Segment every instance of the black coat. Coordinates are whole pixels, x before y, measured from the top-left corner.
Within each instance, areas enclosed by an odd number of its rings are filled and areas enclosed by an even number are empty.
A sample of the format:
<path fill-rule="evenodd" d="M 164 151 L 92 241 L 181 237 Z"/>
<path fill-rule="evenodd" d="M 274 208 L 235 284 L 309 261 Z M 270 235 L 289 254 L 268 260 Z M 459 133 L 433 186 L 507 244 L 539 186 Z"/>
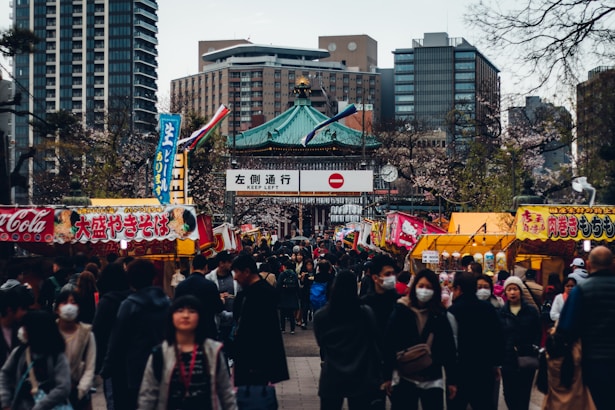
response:
<path fill-rule="evenodd" d="M 289 375 L 278 315 L 278 297 L 277 290 L 270 286 L 265 280 L 261 279 L 246 287 L 237 295 L 235 305 L 235 312 L 238 322 L 234 345 L 235 355 L 235 373 L 234 377 L 235 385 L 261 384 L 274 383 L 289 379 Z"/>
<path fill-rule="evenodd" d="M 426 380 L 436 380 L 442 377 L 441 367 L 444 366 L 448 384 L 456 385 L 457 373 L 456 348 L 453 333 L 445 310 L 439 313 L 430 313 L 425 326 L 427 330 L 425 334 L 434 333 L 431 349 L 433 364 L 419 374 Z M 392 372 L 395 367 L 395 359 L 396 353 L 412 346 L 426 342 L 427 337 L 422 338 L 418 331 L 415 312 L 403 303 L 396 303 L 388 323 L 384 339 L 384 376 L 390 380 Z"/>
<path fill-rule="evenodd" d="M 314 333 L 323 357 L 319 385 L 319 396 L 324 397 L 339 396 L 350 397 L 363 394 L 367 391 L 374 391 L 379 387 L 382 381 L 381 368 L 381 355 L 379 350 L 381 334 L 378 329 L 373 311 L 368 306 L 363 306 L 355 311 L 350 312 L 342 318 L 337 318 L 332 316 L 329 303 L 314 314 Z"/>
<path fill-rule="evenodd" d="M 277 277 L 276 287 L 279 293 L 279 309 L 290 309 L 294 310 L 299 309 L 299 298 L 300 290 L 298 276 L 294 270 L 286 270 Z"/>
<path fill-rule="evenodd" d="M 540 342 L 542 328 L 540 318 L 538 311 L 533 307 L 522 301 L 521 309 L 516 316 L 511 312 L 509 302 L 507 302 L 499 311 L 499 315 L 502 326 L 502 330 L 504 339 L 504 355 L 503 366 L 510 368 L 517 368 L 517 357 L 529 355 L 533 354 L 533 346 L 538 346 Z"/>
<path fill-rule="evenodd" d="M 215 283 L 205 278 L 199 271 L 191 275 L 183 281 L 178 284 L 175 291 L 175 298 L 186 295 L 192 295 L 199 299 L 203 306 L 206 316 L 205 321 L 207 329 L 206 334 L 208 338 L 216 339 L 217 335 L 217 330 L 215 322 L 215 315 L 223 311 L 224 305 L 222 301 L 217 287 Z"/>
<path fill-rule="evenodd" d="M 449 311 L 456 319 L 458 327 L 457 335 L 458 347 L 458 358 L 460 369 L 465 377 L 476 371 L 490 370 L 494 367 L 502 364 L 504 352 L 504 345 L 501 324 L 496 309 L 488 302 L 479 300 L 476 296 L 472 295 L 461 295 L 455 299 Z"/>
<path fill-rule="evenodd" d="M 117 313 L 121 304 L 130 294 L 131 290 L 120 290 L 107 292 L 100 299 L 96 311 L 92 325 L 92 331 L 95 337 L 97 350 L 96 361 L 96 372 L 99 373 L 102 367 L 103 361 L 107 352 L 109 339 L 117 318 Z"/>

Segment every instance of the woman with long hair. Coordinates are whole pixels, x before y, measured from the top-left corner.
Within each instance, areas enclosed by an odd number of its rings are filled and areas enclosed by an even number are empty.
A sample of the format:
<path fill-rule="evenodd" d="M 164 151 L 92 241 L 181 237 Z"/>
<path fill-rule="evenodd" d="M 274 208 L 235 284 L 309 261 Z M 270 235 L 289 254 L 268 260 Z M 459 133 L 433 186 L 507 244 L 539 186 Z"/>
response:
<path fill-rule="evenodd" d="M 68 360 L 71 374 L 71 390 L 70 401 L 75 410 L 92 408 L 90 390 L 94 381 L 96 358 L 96 344 L 91 325 L 82 323 L 78 320 L 81 304 L 79 294 L 74 291 L 63 291 L 58 296 L 55 303 L 58 320 L 58 328 L 64 339 L 66 346 L 65 352 Z"/>
<path fill-rule="evenodd" d="M 77 285 L 75 290 L 78 295 L 80 302 L 79 317 L 79 321 L 88 324 L 92 324 L 95 315 L 96 307 L 98 300 L 98 290 L 96 286 L 96 279 L 94 273 L 86 270 L 81 273 L 77 281 Z"/>
<path fill-rule="evenodd" d="M 443 409 L 445 405 L 445 391 L 450 399 L 454 398 L 456 391 L 456 348 L 453 332 L 446 311 L 441 302 L 441 289 L 438 276 L 432 270 L 424 269 L 417 274 L 413 281 L 408 295 L 400 298 L 391 315 L 385 334 L 385 381 L 384 387 L 391 396 L 392 410 L 403 409 L 417 409 L 420 399 L 423 409 Z M 430 345 L 431 355 L 431 364 L 412 373 L 405 372 L 397 362 L 397 353 L 421 344 Z M 446 379 L 443 373 L 443 367 L 446 371 Z"/>
<path fill-rule="evenodd" d="M 50 409 L 68 402 L 71 389 L 71 381 L 69 365 L 65 353 L 65 344 L 52 314 L 44 311 L 31 311 L 24 316 L 22 326 L 18 332 L 18 336 L 23 345 L 15 348 L 0 371 L 0 404 L 2 408 L 9 408 L 15 410 L 38 408 Z"/>
<path fill-rule="evenodd" d="M 379 397 L 378 393 L 381 382 L 380 352 L 377 346 L 379 336 L 375 316 L 369 306 L 361 306 L 357 291 L 356 275 L 349 271 L 341 271 L 335 278 L 331 289 L 330 298 L 324 307 L 314 314 L 314 332 L 321 351 L 322 362 L 318 393 L 321 404 L 321 410 L 338 410 L 342 408 L 344 398 L 348 399 L 349 410 L 362 409 L 369 409 L 370 404 Z"/>
<path fill-rule="evenodd" d="M 237 406 L 225 359 L 222 352 L 222 344 L 206 337 L 207 328 L 202 305 L 198 299 L 191 295 L 178 297 L 171 305 L 168 317 L 166 339 L 160 347 L 155 348 L 148 360 L 140 390 L 138 404 L 138 409 L 171 409 L 175 410 L 202 409 L 215 409 L 236 410 Z"/>

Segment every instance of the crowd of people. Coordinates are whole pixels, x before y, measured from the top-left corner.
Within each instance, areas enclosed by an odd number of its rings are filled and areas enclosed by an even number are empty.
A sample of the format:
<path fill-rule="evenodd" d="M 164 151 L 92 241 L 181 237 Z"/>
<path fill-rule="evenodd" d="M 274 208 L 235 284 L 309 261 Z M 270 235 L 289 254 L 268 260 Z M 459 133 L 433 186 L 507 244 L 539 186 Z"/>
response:
<path fill-rule="evenodd" d="M 549 274 L 541 286 L 531 268 L 521 278 L 504 271 L 483 273 L 481 264 L 468 260 L 465 269 L 452 274 L 424 269 L 413 275 L 399 268 L 397 261 L 384 253 L 372 257 L 345 249 L 343 243 L 322 235 L 315 243 L 285 239 L 276 245 L 244 243 L 243 250 L 234 256 L 224 251 L 211 258 L 196 254 L 184 280 L 178 283 L 171 298 L 155 282 L 157 271 L 151 260 L 128 258 L 107 260 L 59 257 L 54 260 L 52 274 L 33 290 L 15 274 L 0 287 L 0 365 L 0 406 L 13 409 L 91 409 L 95 376 L 101 377 L 107 409 L 214 409 L 275 408 L 275 383 L 289 379 L 282 333 L 312 329 L 320 351 L 321 367 L 318 391 L 321 410 L 340 409 L 346 398 L 350 409 L 385 410 L 388 401 L 393 409 L 460 409 L 497 410 L 500 387 L 509 410 L 528 409 L 534 384 L 545 393 L 543 409 L 609 409 L 609 381 L 615 377 L 615 277 L 611 269 L 613 255 L 607 247 L 594 247 L 587 260 L 575 258 L 569 275 Z"/>

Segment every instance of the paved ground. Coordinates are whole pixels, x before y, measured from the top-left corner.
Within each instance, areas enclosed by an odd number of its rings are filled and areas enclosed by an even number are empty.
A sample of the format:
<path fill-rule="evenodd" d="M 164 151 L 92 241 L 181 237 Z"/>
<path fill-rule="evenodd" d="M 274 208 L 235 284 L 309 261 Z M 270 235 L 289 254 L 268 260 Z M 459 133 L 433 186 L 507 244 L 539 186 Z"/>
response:
<path fill-rule="evenodd" d="M 307 330 L 297 329 L 293 336 L 288 332 L 283 335 L 288 361 L 290 380 L 277 384 L 276 388 L 279 404 L 281 410 L 319 410 L 319 399 L 317 395 L 318 380 L 320 372 L 320 360 L 316 343 L 311 328 Z M 102 388 L 100 387 L 94 397 L 94 410 L 106 410 Z M 530 405 L 530 410 L 539 410 L 541 406 L 543 395 L 534 389 Z M 499 410 L 506 410 L 501 391 L 500 390 Z"/>

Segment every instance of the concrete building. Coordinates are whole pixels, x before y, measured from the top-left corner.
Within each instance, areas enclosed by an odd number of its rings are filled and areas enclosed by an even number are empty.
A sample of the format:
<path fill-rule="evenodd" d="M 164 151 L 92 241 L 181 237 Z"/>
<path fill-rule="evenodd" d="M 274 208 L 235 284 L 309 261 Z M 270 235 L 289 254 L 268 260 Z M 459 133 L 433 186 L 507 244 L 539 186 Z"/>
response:
<path fill-rule="evenodd" d="M 577 85 L 577 153 L 578 175 L 587 176 L 587 181 L 595 187 L 597 192 L 597 202 L 609 204 L 615 204 L 615 156 L 613 132 L 615 128 L 615 66 L 599 66 L 588 72 L 588 80 Z"/>
<path fill-rule="evenodd" d="M 364 71 L 350 70 L 348 66 L 340 61 L 330 61 L 331 54 L 328 50 L 253 44 L 246 42 L 219 49 L 215 47 L 223 42 L 200 42 L 200 50 L 214 48 L 203 55 L 202 72 L 171 81 L 171 108 L 173 112 L 186 113 L 192 111 L 200 115 L 211 117 L 222 103 L 232 109 L 232 114 L 221 126 L 221 134 L 233 135 L 262 124 L 278 116 L 294 104 L 293 91 L 297 79 L 304 77 L 310 80 L 312 88 L 311 101 L 314 108 L 328 116 L 332 116 L 338 112 L 338 102 L 373 105 L 373 121 L 378 121 L 380 101 L 380 75 L 374 71 Z M 366 53 L 365 57 L 356 60 L 370 61 L 367 57 L 367 47 L 361 49 L 357 38 L 357 54 Z"/>
<path fill-rule="evenodd" d="M 377 54 L 378 50 L 377 41 L 367 35 L 361 35 L 325 36 L 319 36 L 319 48 L 328 50 L 331 56 L 320 59 L 322 61 L 327 61 L 342 62 L 350 71 L 373 72 L 378 67 Z"/>
<path fill-rule="evenodd" d="M 447 145 L 457 141 L 465 141 L 486 132 L 488 117 L 495 112 L 499 112 L 500 85 L 499 70 L 475 47 L 462 38 L 449 38 L 448 33 L 425 33 L 423 39 L 412 40 L 412 48 L 394 49 L 394 103 L 396 120 L 412 122 L 425 131 L 434 130 L 445 130 L 447 134 Z M 455 122 L 448 119 L 451 112 L 456 112 Z"/>
<path fill-rule="evenodd" d="M 539 96 L 526 96 L 525 106 L 511 107 L 508 110 L 508 128 L 511 135 L 517 132 L 524 133 L 537 133 L 544 136 L 548 141 L 545 145 L 542 155 L 544 160 L 543 169 L 556 170 L 565 164 L 570 164 L 572 152 L 571 147 L 571 135 L 572 119 L 571 115 L 565 107 L 554 105 L 541 100 Z M 548 135 L 552 133 L 552 137 Z"/>
<path fill-rule="evenodd" d="M 66 110 L 81 115 L 89 127 L 104 129 L 107 125 L 109 112 L 123 110 L 130 118 L 130 132 L 152 132 L 157 124 L 157 12 L 158 8 L 156 0 L 115 1 L 111 0 L 60 0 L 43 2 L 15 0 L 13 4 L 13 22 L 18 27 L 30 29 L 42 40 L 33 54 L 17 55 L 14 60 L 14 76 L 19 86 L 25 88 L 31 98 L 25 98 L 21 108 L 44 119 L 46 113 Z M 15 128 L 15 144 L 17 153 L 31 146 L 37 146 L 42 137 L 33 133 L 28 117 L 17 117 Z M 55 169 L 55 163 L 43 154 L 30 167 L 29 173 Z M 16 200 L 20 203 L 27 203 L 32 197 L 26 192 L 16 192 Z"/>

